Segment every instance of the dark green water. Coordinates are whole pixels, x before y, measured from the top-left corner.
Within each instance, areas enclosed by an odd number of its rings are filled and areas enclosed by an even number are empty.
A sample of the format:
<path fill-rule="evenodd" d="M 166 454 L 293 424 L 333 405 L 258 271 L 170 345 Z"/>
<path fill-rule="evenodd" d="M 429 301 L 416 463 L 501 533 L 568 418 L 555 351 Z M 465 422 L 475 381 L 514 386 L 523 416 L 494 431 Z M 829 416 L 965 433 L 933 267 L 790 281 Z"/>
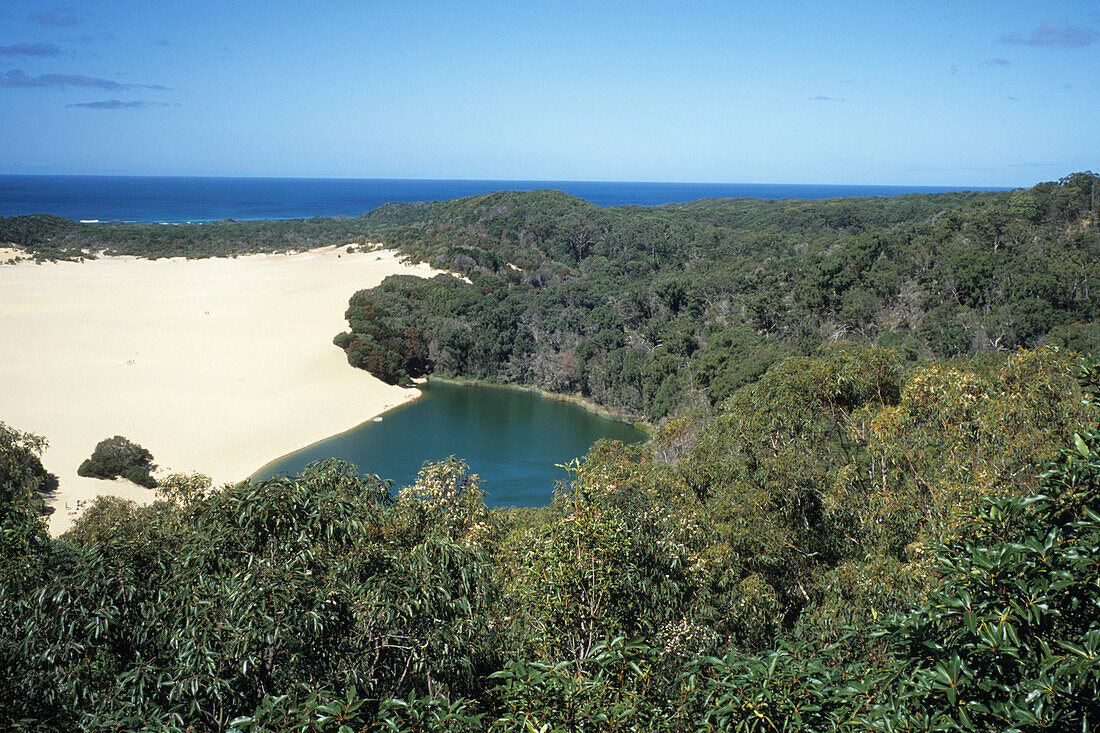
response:
<path fill-rule="evenodd" d="M 554 466 L 584 455 L 594 441 L 604 438 L 632 442 L 642 441 L 646 435 L 631 425 L 598 416 L 576 405 L 513 389 L 431 382 L 423 386 L 423 397 L 385 413 L 380 422 L 370 421 L 350 431 L 278 459 L 259 470 L 253 478 L 261 479 L 285 473 L 296 474 L 312 461 L 335 457 L 356 464 L 362 473 L 393 479 L 395 488 L 411 484 L 425 461 L 436 461 L 451 455 L 466 461 L 472 473 L 480 475 L 489 506 L 539 506 L 550 502 L 555 480 L 566 479 L 566 472 Z"/>

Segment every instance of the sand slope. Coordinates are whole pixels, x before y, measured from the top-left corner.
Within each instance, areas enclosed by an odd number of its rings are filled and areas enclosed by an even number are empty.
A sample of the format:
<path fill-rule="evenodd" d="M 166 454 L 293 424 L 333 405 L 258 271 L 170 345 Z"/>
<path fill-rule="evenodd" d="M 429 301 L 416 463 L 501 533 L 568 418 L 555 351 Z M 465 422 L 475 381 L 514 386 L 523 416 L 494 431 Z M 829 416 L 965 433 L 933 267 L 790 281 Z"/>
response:
<path fill-rule="evenodd" d="M 433 275 L 429 267 L 403 264 L 391 250 L 350 254 L 332 247 L 291 255 L 265 255 L 185 261 L 108 258 L 78 263 L 0 265 L 0 419 L 17 429 L 43 435 L 50 443 L 43 462 L 60 480 L 49 528 L 56 535 L 71 526 L 80 503 L 105 492 L 149 501 L 153 492 L 121 480 L 112 482 L 78 477 L 75 469 L 101 439 L 120 433 L 151 450 L 162 473 L 199 471 L 221 483 L 243 479 L 274 458 L 350 428 L 419 393 L 415 390 L 390 386 L 348 365 L 343 353 L 330 340 L 347 325 L 343 317 L 349 297 L 358 289 L 374 286 L 389 274 Z"/>

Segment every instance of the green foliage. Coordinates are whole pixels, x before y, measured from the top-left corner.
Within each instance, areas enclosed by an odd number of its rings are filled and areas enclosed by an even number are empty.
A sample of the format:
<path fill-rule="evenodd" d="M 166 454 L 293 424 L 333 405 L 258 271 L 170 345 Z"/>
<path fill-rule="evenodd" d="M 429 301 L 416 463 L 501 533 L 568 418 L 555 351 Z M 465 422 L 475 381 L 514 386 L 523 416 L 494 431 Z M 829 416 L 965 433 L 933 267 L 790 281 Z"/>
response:
<path fill-rule="evenodd" d="M 977 518 L 973 541 L 942 548 L 938 571 L 943 580 L 926 605 L 888 626 L 889 639 L 905 662 L 892 701 L 884 712 L 923 729 L 1004 730 L 1094 730 L 1100 722 L 1100 591 L 1095 579 L 1100 558 L 1100 432 L 1074 433 L 1074 442 L 1041 477 L 1040 494 L 992 500 Z"/>
<path fill-rule="evenodd" d="M 52 483 L 52 476 L 46 471 L 41 462 L 41 456 L 47 445 L 45 438 L 28 433 L 24 433 L 14 429 L 0 421 L 0 504 L 29 502 L 41 509 L 40 494 L 49 490 Z"/>
<path fill-rule="evenodd" d="M 37 214 L 28 216 L 0 217 L 0 242 L 7 244 L 12 244 L 27 251 L 34 251 L 49 237 L 71 232 L 79 226 L 76 222 L 52 215 L 44 214 Z"/>
<path fill-rule="evenodd" d="M 657 207 L 597 207 L 555 191 L 506 192 L 430 204 L 388 207 L 365 217 L 386 225 L 385 242 L 424 262 L 462 274 L 468 280 L 395 278 L 353 296 L 347 314 L 349 330 L 335 338 L 351 363 L 395 384 L 425 373 L 531 385 L 551 391 L 580 395 L 633 417 L 659 420 L 694 408 L 717 405 L 785 356 L 814 353 L 821 344 L 842 339 L 899 346 L 909 361 L 1052 343 L 1087 351 L 1097 339 L 1079 326 L 1097 320 L 1100 236 L 1089 208 L 1093 174 L 1081 174 L 1025 191 L 812 201 L 712 200 Z"/>
<path fill-rule="evenodd" d="M 617 637 L 593 646 L 579 664 L 512 661 L 490 677 L 498 683 L 494 691 L 500 698 L 502 711 L 491 730 L 562 731 L 634 730 L 671 730 L 653 718 L 657 701 L 650 695 L 654 681 L 655 651 L 640 641 Z"/>
<path fill-rule="evenodd" d="M 50 541 L 26 494 L 43 479 L 32 458 L 42 441 L 5 428 L 0 453 L 5 469 L 0 605 L 0 716 L 7 729 L 598 731 L 1092 730 L 1097 721 L 1100 596 L 1095 582 L 1100 531 L 1100 433 L 1080 427 L 1094 404 L 1100 370 L 1086 359 L 1074 375 L 1067 357 L 1051 349 L 912 366 L 890 351 L 838 345 L 811 357 L 790 357 L 732 395 L 715 419 L 701 414 L 669 421 L 650 446 L 599 442 L 572 470 L 548 508 L 488 511 L 478 478 L 456 459 L 426 465 L 415 483 L 399 491 L 338 461 L 315 464 L 298 476 L 212 488 L 203 476 L 168 476 L 146 508 L 115 498 L 99 498 L 62 539 Z M 1032 477 L 1060 434 L 1073 441 L 1035 482 Z"/>
<path fill-rule="evenodd" d="M 155 488 L 158 482 L 149 474 L 155 467 L 152 462 L 153 456 L 148 450 L 121 436 L 115 436 L 99 442 L 91 456 L 80 464 L 77 470 L 78 475 L 82 476 L 106 479 L 121 477 L 147 488 Z"/>
<path fill-rule="evenodd" d="M 362 479 L 346 464 L 331 462 L 312 466 L 300 476 L 209 491 L 197 479 L 173 479 L 166 483 L 174 500 L 140 508 L 118 500 L 98 500 L 60 544 L 70 556 L 19 597 L 5 597 L 5 654 L 0 660 L 5 678 L 19 681 L 5 700 L 5 721 L 66 728 L 166 726 L 222 730 L 233 720 L 277 727 L 273 720 L 315 720 L 320 731 L 354 702 L 366 719 L 447 716 L 434 702 L 412 703 L 413 712 L 396 710 L 389 698 L 436 698 L 477 690 L 483 667 L 495 666 L 487 610 L 492 598 L 481 548 L 469 539 L 458 542 L 408 519 L 408 509 L 391 501 L 386 482 Z M 350 701 L 337 714 L 328 709 L 338 700 Z M 485 512 L 474 500 L 460 511 Z"/>
<path fill-rule="evenodd" d="M 387 228 L 383 217 L 345 217 L 290 220 L 223 221 L 180 224 L 106 222 L 86 224 L 50 215 L 0 217 L 0 243 L 12 243 L 38 260 L 76 260 L 104 253 L 110 255 L 131 255 L 150 258 L 174 257 L 202 258 L 216 256 L 233 256 L 250 253 L 299 251 L 318 247 L 370 241 Z"/>
<path fill-rule="evenodd" d="M 51 476 L 44 469 L 40 457 L 46 446 L 46 441 L 41 437 L 14 429 L 0 421 L 0 592 L 14 593 L 19 589 L 33 586 L 42 570 L 41 557 L 47 542 L 45 525 L 39 518 L 44 512 L 41 494 L 49 488 Z M 0 629 L 9 620 L 5 613 L 6 606 L 0 606 Z M 0 644 L 7 644 L 9 639 L 4 635 Z M 0 645 L 0 654 L 6 653 L 6 647 Z"/>
<path fill-rule="evenodd" d="M 708 657 L 692 662 L 681 676 L 682 685 L 690 695 L 688 699 L 698 729 L 720 731 L 828 731 L 865 729 L 862 718 L 870 708 L 885 677 L 883 672 L 871 669 L 847 656 L 842 645 L 820 645 L 799 641 L 781 642 L 775 650 L 749 656 L 731 653 L 721 658 Z"/>
<path fill-rule="evenodd" d="M 911 368 L 892 351 L 835 347 L 814 358 L 791 358 L 773 367 L 761 380 L 738 391 L 724 404 L 722 413 L 702 425 L 689 451 L 674 470 L 703 504 L 712 535 L 714 586 L 729 598 L 724 629 L 746 643 L 769 643 L 768 630 L 798 629 L 800 634 L 833 638 L 840 627 L 865 625 L 872 614 L 898 611 L 920 601 L 932 582 L 930 546 L 960 536 L 984 498 L 1034 491 L 1033 477 L 1067 432 L 1085 420 L 1080 391 L 1071 371 L 1072 361 L 1052 349 Z"/>

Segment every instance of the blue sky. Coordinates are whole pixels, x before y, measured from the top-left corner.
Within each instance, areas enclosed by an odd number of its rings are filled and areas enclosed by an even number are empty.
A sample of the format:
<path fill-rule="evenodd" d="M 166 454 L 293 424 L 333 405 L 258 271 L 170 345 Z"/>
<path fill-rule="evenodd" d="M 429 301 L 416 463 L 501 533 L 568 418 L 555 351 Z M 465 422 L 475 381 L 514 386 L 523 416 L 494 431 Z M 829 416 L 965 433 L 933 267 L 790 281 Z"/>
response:
<path fill-rule="evenodd" d="M 680 181 L 1019 186 L 1100 167 L 1100 3 L 1088 2 L 624 2 L 505 2 L 333 1 L 316 3 L 242 0 L 49 2 L 0 0 L 0 173 Z"/>

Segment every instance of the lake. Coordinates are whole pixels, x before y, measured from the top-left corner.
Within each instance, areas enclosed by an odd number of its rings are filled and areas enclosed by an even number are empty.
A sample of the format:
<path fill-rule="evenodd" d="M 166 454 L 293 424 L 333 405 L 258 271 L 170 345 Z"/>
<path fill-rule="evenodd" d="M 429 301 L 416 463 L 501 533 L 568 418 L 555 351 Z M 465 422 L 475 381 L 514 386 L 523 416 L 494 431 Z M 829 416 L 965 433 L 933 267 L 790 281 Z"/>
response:
<path fill-rule="evenodd" d="M 383 414 L 381 421 L 369 421 L 353 429 L 278 459 L 260 469 L 252 478 L 261 479 L 285 473 L 295 475 L 311 462 L 336 457 L 357 465 L 361 473 L 393 479 L 395 488 L 411 484 L 425 461 L 437 461 L 452 455 L 467 462 L 471 472 L 480 475 L 488 506 L 540 506 L 551 502 L 555 481 L 567 478 L 566 472 L 555 466 L 584 455 L 595 441 L 603 438 L 631 442 L 643 441 L 647 436 L 632 425 L 603 417 L 575 404 L 516 389 L 430 381 L 422 387 L 423 396 Z"/>

